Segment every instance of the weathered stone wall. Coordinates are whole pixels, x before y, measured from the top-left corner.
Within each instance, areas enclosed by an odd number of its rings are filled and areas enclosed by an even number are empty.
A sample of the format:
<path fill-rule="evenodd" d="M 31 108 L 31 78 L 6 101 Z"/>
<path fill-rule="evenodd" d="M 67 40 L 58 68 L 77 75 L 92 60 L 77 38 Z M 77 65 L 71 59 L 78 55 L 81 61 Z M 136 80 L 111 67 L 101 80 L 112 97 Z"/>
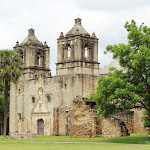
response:
<path fill-rule="evenodd" d="M 96 134 L 102 134 L 102 118 L 100 117 L 96 117 Z"/>
<path fill-rule="evenodd" d="M 130 111 L 126 111 L 128 112 L 118 112 L 112 115 L 113 117 L 118 118 L 122 121 L 124 122 L 130 133 L 133 133 L 134 131 L 134 123 L 133 118 L 134 112 Z"/>
<path fill-rule="evenodd" d="M 124 122 L 117 118 L 111 116 L 110 118 L 104 119 L 102 121 L 102 133 L 103 137 L 114 137 L 127 136 L 129 135 L 128 130 Z"/>
<path fill-rule="evenodd" d="M 142 119 L 143 114 L 143 110 L 139 108 L 140 109 L 132 109 L 134 113 L 133 118 L 133 122 L 134 122 L 133 126 L 135 134 L 136 133 L 146 133 L 149 131 L 145 128 L 144 127 L 144 121 Z"/>
<path fill-rule="evenodd" d="M 80 97 L 74 100 L 73 107 L 73 120 L 70 130 L 70 137 L 84 137 L 82 138 L 95 137 L 96 135 L 96 121 L 95 117 L 96 113 L 91 109 L 90 108 L 90 107 L 86 105 L 84 100 Z"/>
<path fill-rule="evenodd" d="M 54 136 L 62 136 L 69 135 L 70 127 L 71 122 L 72 124 L 72 108 L 61 107 L 57 107 L 53 109 L 53 133 Z"/>
<path fill-rule="evenodd" d="M 118 112 L 115 114 L 113 116 L 120 119 L 120 120 L 124 121 L 124 122 L 126 125 L 130 133 L 146 133 L 147 131 L 146 127 L 145 129 L 144 126 L 144 121 L 142 120 L 143 110 L 139 108 L 140 109 L 133 109 L 129 111 L 125 112 Z"/>

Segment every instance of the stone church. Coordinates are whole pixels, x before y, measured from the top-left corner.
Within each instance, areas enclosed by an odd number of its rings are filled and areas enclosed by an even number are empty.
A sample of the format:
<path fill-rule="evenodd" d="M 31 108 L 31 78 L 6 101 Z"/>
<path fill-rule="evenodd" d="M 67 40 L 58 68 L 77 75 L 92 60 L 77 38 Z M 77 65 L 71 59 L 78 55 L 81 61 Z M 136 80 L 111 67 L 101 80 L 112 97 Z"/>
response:
<path fill-rule="evenodd" d="M 72 109 L 73 101 L 77 96 L 88 98 L 90 93 L 95 92 L 99 75 L 98 48 L 98 40 L 95 34 L 90 35 L 83 27 L 81 23 L 81 19 L 77 18 L 73 27 L 65 36 L 61 31 L 59 38 L 57 40 L 57 53 L 56 74 L 54 77 L 51 75 L 50 64 L 50 49 L 45 41 L 43 45 L 43 43 L 39 41 L 35 35 L 35 31 L 31 28 L 28 32 L 28 36 L 19 44 L 17 41 L 14 49 L 20 56 L 22 60 L 22 66 L 24 69 L 24 71 L 18 82 L 15 84 L 11 83 L 10 96 L 10 134 L 12 137 L 21 136 L 19 135 L 25 136 L 28 134 L 32 136 L 33 134 L 42 135 L 67 135 L 69 131 L 69 117 L 67 117 L 68 112 Z M 60 120 L 56 119 L 56 115 L 60 115 Z M 62 113 L 58 113 L 60 106 Z M 57 130 L 59 125 L 59 131 Z"/>
<path fill-rule="evenodd" d="M 20 44 L 17 41 L 14 49 L 20 56 L 22 63 L 23 73 L 16 84 L 11 83 L 10 94 L 10 138 L 32 138 L 37 136 L 35 135 L 69 135 L 72 137 L 94 137 L 98 134 L 102 134 L 106 137 L 119 136 L 126 136 L 133 132 L 145 132 L 144 125 L 141 120 L 142 112 L 141 110 L 132 110 L 132 112 L 127 114 L 118 113 L 108 119 L 104 119 L 96 115 L 96 111 L 95 102 L 88 100 L 89 94 L 96 91 L 97 83 L 98 80 L 101 75 L 107 75 L 109 67 L 115 67 L 120 65 L 117 61 L 112 62 L 111 65 L 105 68 L 99 72 L 98 51 L 98 39 L 94 32 L 91 36 L 83 27 L 80 18 L 76 18 L 73 28 L 65 35 L 61 32 L 59 37 L 57 40 L 57 52 L 56 75 L 52 77 L 50 67 L 50 49 L 45 41 L 44 44 L 37 39 L 34 29 L 29 29 L 28 35 Z"/>

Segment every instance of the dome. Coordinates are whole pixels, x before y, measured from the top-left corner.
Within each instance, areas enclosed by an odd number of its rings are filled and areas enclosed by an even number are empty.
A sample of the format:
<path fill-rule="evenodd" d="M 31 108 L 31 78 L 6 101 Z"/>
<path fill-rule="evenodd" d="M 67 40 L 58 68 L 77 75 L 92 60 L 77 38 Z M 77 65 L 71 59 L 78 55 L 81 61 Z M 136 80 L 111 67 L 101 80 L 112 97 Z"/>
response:
<path fill-rule="evenodd" d="M 66 37 L 70 36 L 77 35 L 90 36 L 90 34 L 82 27 L 81 20 L 80 18 L 76 18 L 75 20 L 75 24 L 73 28 L 65 35 Z"/>
<path fill-rule="evenodd" d="M 32 28 L 28 30 L 29 32 L 27 37 L 22 41 L 20 45 L 28 44 L 32 43 L 30 44 L 35 44 L 42 45 L 42 42 L 41 42 L 36 38 L 34 32 L 34 28 L 33 30 Z"/>

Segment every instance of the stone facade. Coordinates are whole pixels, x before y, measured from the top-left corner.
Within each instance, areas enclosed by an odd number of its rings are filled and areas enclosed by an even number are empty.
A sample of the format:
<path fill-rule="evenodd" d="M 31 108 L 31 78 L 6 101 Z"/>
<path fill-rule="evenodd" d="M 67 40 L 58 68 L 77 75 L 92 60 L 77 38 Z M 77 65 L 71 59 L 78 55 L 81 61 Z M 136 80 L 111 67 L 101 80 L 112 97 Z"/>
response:
<path fill-rule="evenodd" d="M 20 56 L 22 63 L 23 73 L 16 84 L 11 83 L 10 92 L 10 138 L 32 138 L 37 136 L 35 135 L 70 135 L 72 137 L 94 137 L 98 134 L 113 136 L 122 136 L 127 135 L 127 127 L 130 132 L 144 132 L 144 127 L 142 122 L 140 121 L 141 111 L 135 111 L 135 114 L 131 116 L 120 113 L 114 116 L 117 119 L 109 119 L 105 120 L 100 117 L 96 116 L 96 110 L 95 103 L 87 100 L 90 93 L 94 93 L 96 89 L 98 79 L 101 75 L 99 73 L 98 50 L 98 40 L 95 34 L 90 35 L 83 27 L 81 23 L 81 18 L 76 18 L 74 27 L 64 36 L 62 31 L 57 41 L 57 52 L 56 75 L 52 78 L 50 67 L 50 62 L 49 58 L 50 54 L 50 49 L 46 42 L 42 43 L 36 37 L 33 29 L 29 29 L 29 33 L 22 43 L 16 42 L 14 49 Z M 120 117 L 121 124 L 117 121 Z M 116 131 L 116 135 L 112 132 Z M 104 72 L 103 75 L 107 75 Z"/>
<path fill-rule="evenodd" d="M 84 29 L 81 23 L 81 18 L 75 19 L 75 24 L 73 28 L 64 36 L 62 31 L 57 41 L 58 45 L 57 56 L 56 70 L 56 74 L 53 78 L 51 75 L 49 61 L 50 50 L 45 41 L 43 45 L 36 37 L 33 29 L 29 29 L 29 34 L 22 43 L 17 42 L 14 49 L 20 56 L 22 60 L 22 66 L 24 69 L 24 71 L 18 82 L 15 84 L 11 83 L 10 94 L 10 137 L 18 137 L 18 134 L 26 134 L 28 133 L 40 135 L 69 135 L 69 125 L 70 117 L 66 117 L 71 115 L 68 109 L 72 108 L 73 101 L 77 96 L 88 97 L 90 93 L 95 92 L 99 75 L 98 50 L 98 40 L 95 35 L 95 32 L 91 35 Z M 66 123 L 68 119 L 68 126 Z"/>

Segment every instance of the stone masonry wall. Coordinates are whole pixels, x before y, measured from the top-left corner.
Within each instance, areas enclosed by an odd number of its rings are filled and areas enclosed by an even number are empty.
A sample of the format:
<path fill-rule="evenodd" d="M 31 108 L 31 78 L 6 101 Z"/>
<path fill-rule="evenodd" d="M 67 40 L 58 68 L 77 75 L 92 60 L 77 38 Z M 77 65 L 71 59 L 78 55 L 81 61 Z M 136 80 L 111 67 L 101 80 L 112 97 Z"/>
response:
<path fill-rule="evenodd" d="M 139 108 L 140 109 L 133 109 L 134 113 L 133 118 L 134 125 L 133 126 L 135 134 L 136 133 L 146 133 L 149 131 L 145 128 L 144 127 L 144 121 L 142 119 L 143 114 L 143 110 Z"/>
<path fill-rule="evenodd" d="M 118 118 L 122 121 L 124 122 L 130 133 L 133 133 L 134 131 L 134 124 L 133 126 L 134 122 L 133 117 L 134 113 L 131 111 L 127 111 L 129 112 L 117 112 L 117 113 L 112 115 L 113 117 Z"/>
<path fill-rule="evenodd" d="M 82 138 L 95 137 L 96 135 L 96 120 L 94 116 L 96 116 L 96 113 L 86 105 L 84 100 L 81 98 L 79 97 L 75 99 L 73 105 L 73 120 L 70 130 L 70 137 L 84 137 Z"/>
<path fill-rule="evenodd" d="M 70 127 L 70 126 L 72 122 L 72 108 L 61 107 L 57 107 L 53 109 L 53 135 L 56 136 L 62 136 L 69 135 Z"/>
<path fill-rule="evenodd" d="M 97 116 L 96 119 L 96 134 L 102 134 L 102 118 Z"/>
<path fill-rule="evenodd" d="M 129 135 L 128 130 L 124 122 L 119 119 L 116 118 L 111 116 L 110 118 L 104 119 L 102 121 L 102 133 L 103 137 L 114 137 L 127 136 Z"/>

